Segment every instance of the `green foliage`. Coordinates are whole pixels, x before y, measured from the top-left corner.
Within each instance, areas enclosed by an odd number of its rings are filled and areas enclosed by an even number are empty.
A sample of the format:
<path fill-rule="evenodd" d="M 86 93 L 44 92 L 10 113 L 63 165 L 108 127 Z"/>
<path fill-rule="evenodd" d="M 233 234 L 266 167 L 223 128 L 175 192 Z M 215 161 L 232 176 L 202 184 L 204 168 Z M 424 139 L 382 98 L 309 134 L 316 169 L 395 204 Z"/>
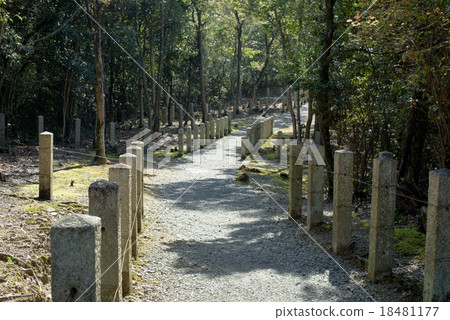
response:
<path fill-rule="evenodd" d="M 426 238 L 425 234 L 421 233 L 414 229 L 394 228 L 394 233 L 396 240 L 395 245 L 394 243 L 394 248 L 398 251 L 403 255 L 412 255 L 416 256 L 420 259 L 423 259 L 425 251 L 425 244 Z"/>

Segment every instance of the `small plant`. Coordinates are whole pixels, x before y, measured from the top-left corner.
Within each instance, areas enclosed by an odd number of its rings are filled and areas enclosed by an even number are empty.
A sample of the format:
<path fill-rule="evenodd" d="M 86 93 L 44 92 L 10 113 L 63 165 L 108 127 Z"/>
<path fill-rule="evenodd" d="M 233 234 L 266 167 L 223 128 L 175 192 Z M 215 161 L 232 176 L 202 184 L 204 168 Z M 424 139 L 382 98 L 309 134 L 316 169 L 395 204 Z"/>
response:
<path fill-rule="evenodd" d="M 9 257 L 8 256 L 7 263 L 9 264 L 13 264 L 14 263 L 13 258 Z"/>

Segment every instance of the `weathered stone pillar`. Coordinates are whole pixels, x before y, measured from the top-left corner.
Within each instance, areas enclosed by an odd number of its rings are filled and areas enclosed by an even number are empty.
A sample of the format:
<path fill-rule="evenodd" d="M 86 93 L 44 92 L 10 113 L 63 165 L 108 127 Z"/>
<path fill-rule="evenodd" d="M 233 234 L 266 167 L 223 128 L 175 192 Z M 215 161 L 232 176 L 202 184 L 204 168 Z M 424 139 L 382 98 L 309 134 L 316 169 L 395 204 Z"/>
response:
<path fill-rule="evenodd" d="M 6 147 L 6 126 L 5 115 L 4 113 L 0 113 L 0 148 L 3 149 Z"/>
<path fill-rule="evenodd" d="M 433 301 L 438 302 L 446 302 L 450 301 L 450 206 L 450 169 L 440 169 L 429 172 L 429 181 L 427 219 L 426 248 L 425 257 L 424 283 L 423 300 L 429 302 Z"/>
<path fill-rule="evenodd" d="M 142 148 L 132 142 L 132 145 L 126 149 L 127 153 L 133 153 L 136 157 L 136 189 L 137 201 L 136 205 L 137 215 L 137 232 L 140 233 L 142 229 L 143 199 L 143 188 L 141 175 L 143 166 L 143 155 Z"/>
<path fill-rule="evenodd" d="M 189 126 L 185 129 L 186 133 L 186 153 L 188 153 L 192 152 L 192 130 L 190 126 Z"/>
<path fill-rule="evenodd" d="M 110 132 L 109 139 L 109 143 L 111 147 L 115 147 L 115 124 L 114 122 L 110 122 L 109 125 L 109 134 Z"/>
<path fill-rule="evenodd" d="M 223 117 L 220 119 L 221 125 L 221 137 L 223 138 L 225 135 L 225 125 L 226 127 L 225 121 L 225 117 Z"/>
<path fill-rule="evenodd" d="M 209 144 L 210 142 L 209 143 L 210 137 L 210 121 L 206 121 L 205 124 L 205 145 Z"/>
<path fill-rule="evenodd" d="M 144 150 L 145 145 L 143 141 L 142 141 L 136 140 L 138 141 L 133 141 L 131 145 L 133 146 L 137 146 L 141 148 L 142 156 L 141 162 L 138 164 L 137 162 L 138 168 L 137 166 L 139 183 L 138 184 L 140 188 L 140 192 L 142 196 L 142 200 L 139 205 L 139 210 L 141 218 L 141 222 L 144 218 L 144 182 L 145 162 L 145 148 Z M 137 231 L 141 232 L 141 228 Z"/>
<path fill-rule="evenodd" d="M 123 295 L 125 296 L 130 294 L 132 289 L 132 265 L 131 252 L 132 254 L 131 245 L 132 222 L 131 201 L 131 174 L 132 166 L 120 163 L 111 166 L 109 169 L 109 181 L 116 182 L 119 186 L 119 197 L 121 221 L 120 225 L 121 229 L 121 249 L 122 255 L 119 261 L 122 263 L 122 285 Z"/>
<path fill-rule="evenodd" d="M 62 218 L 56 221 L 51 228 L 51 278 L 52 302 L 101 302 L 101 297 L 100 279 L 101 273 L 101 218 L 87 215 L 73 214 Z"/>
<path fill-rule="evenodd" d="M 210 125 L 211 125 L 210 134 L 211 135 L 210 138 L 212 141 L 213 142 L 214 142 L 215 136 L 216 122 L 215 120 L 211 118 Z"/>
<path fill-rule="evenodd" d="M 38 134 L 42 134 L 40 133 L 44 132 L 44 117 L 42 116 L 38 116 Z"/>
<path fill-rule="evenodd" d="M 138 254 L 137 245 L 137 158 L 134 154 L 130 153 L 126 153 L 119 157 L 119 162 L 127 165 L 131 167 L 131 185 L 130 190 L 131 194 L 130 195 L 131 199 L 130 203 L 131 207 L 130 210 L 131 218 L 130 216 L 131 230 L 131 242 L 130 244 L 132 252 L 132 256 L 136 259 Z"/>
<path fill-rule="evenodd" d="M 205 123 L 200 123 L 200 147 L 204 147 L 206 144 L 205 138 L 206 134 L 206 128 Z"/>
<path fill-rule="evenodd" d="M 81 137 L 81 119 L 77 118 L 76 120 L 75 118 L 75 147 L 78 148 L 80 147 Z"/>
<path fill-rule="evenodd" d="M 196 124 L 194 124 L 193 131 L 193 147 L 194 151 L 196 151 L 200 149 L 199 131 L 199 126 Z"/>
<path fill-rule="evenodd" d="M 394 227 L 396 195 L 395 195 L 397 179 L 397 161 L 391 158 L 385 157 L 374 158 L 373 172 L 370 231 L 369 260 L 368 274 L 370 281 L 375 282 L 379 281 L 392 274 L 393 245 L 394 239 Z"/>
<path fill-rule="evenodd" d="M 254 146 L 256 145 L 258 141 L 257 136 L 257 134 L 255 126 L 251 126 L 253 127 L 250 127 L 250 133 L 249 137 L 250 143 Z M 247 153 L 249 153 L 248 151 Z"/>
<path fill-rule="evenodd" d="M 225 136 L 229 134 L 228 129 L 228 116 L 225 116 L 224 119 L 224 134 Z"/>
<path fill-rule="evenodd" d="M 277 137 L 278 139 L 277 143 L 278 145 L 278 159 L 282 159 L 282 153 L 284 142 L 283 133 L 282 131 L 278 131 Z"/>
<path fill-rule="evenodd" d="M 215 135 L 216 139 L 220 139 L 220 119 L 216 119 L 215 122 Z"/>
<path fill-rule="evenodd" d="M 250 136 L 251 132 L 251 128 L 247 128 L 246 131 L 246 136 L 241 139 L 241 159 L 245 159 L 249 153 L 247 147 L 246 148 L 246 143 L 248 143 Z"/>
<path fill-rule="evenodd" d="M 312 229 L 323 221 L 323 206 L 324 196 L 323 192 L 324 186 L 324 165 L 319 165 L 318 160 L 319 154 L 323 154 L 323 146 L 319 145 L 311 145 L 309 151 L 311 159 L 308 164 L 308 172 L 307 195 L 307 229 L 308 231 Z M 316 153 L 313 150 L 315 147 Z"/>
<path fill-rule="evenodd" d="M 332 247 L 334 255 L 341 255 L 347 253 L 350 247 L 352 231 L 352 212 L 353 207 L 352 203 L 353 193 L 353 152 L 345 150 L 339 150 L 335 152 L 334 161 L 334 170 L 333 209 Z"/>
<path fill-rule="evenodd" d="M 120 261 L 121 253 L 121 223 L 119 201 L 119 187 L 117 183 L 103 180 L 92 183 L 89 188 L 89 215 L 96 216 L 101 218 L 102 228 L 101 253 L 101 269 L 102 273 L 101 282 L 101 298 L 103 302 L 118 301 L 122 301 L 122 270 Z"/>
<path fill-rule="evenodd" d="M 184 131 L 182 128 L 178 130 L 178 154 L 181 156 L 185 155 L 184 154 Z"/>
<path fill-rule="evenodd" d="M 49 132 L 42 132 L 39 136 L 39 199 L 44 200 L 52 200 L 53 172 L 53 134 Z"/>
<path fill-rule="evenodd" d="M 302 217 L 302 181 L 303 175 L 302 164 L 300 160 L 298 159 L 303 145 L 291 145 L 290 148 L 289 174 L 289 216 L 295 219 Z"/>

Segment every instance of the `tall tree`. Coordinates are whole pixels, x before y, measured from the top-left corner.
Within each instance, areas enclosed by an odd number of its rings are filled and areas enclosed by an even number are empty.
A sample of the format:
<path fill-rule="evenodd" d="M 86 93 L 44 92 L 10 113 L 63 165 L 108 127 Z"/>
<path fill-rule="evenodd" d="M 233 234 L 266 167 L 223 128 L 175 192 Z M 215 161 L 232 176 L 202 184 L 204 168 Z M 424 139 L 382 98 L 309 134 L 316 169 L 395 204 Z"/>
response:
<path fill-rule="evenodd" d="M 105 145 L 105 108 L 104 79 L 103 61 L 102 52 L 101 21 L 101 9 L 110 1 L 106 0 L 93 0 L 92 15 L 96 21 L 92 25 L 92 31 L 94 39 L 94 59 L 96 75 L 96 86 L 95 90 L 96 92 L 97 110 L 95 130 L 95 138 L 96 156 L 95 161 L 99 164 L 107 164 Z"/>
<path fill-rule="evenodd" d="M 205 78 L 204 65 L 204 59 L 203 36 L 203 32 L 205 24 L 206 24 L 203 20 L 203 10 L 204 4 L 197 1 L 192 1 L 193 8 L 192 13 L 192 20 L 195 26 L 197 39 L 198 60 L 199 68 L 199 82 L 201 98 L 202 116 L 202 121 L 206 122 L 207 118 L 207 114 L 210 110 L 207 110 L 207 98 Z"/>
<path fill-rule="evenodd" d="M 242 54 L 242 45 L 243 47 L 242 38 L 242 33 L 245 20 L 240 17 L 238 10 L 234 10 L 234 14 L 236 19 L 236 30 L 237 52 L 237 60 L 236 83 L 236 94 L 234 110 L 234 115 L 237 115 L 239 113 L 239 109 L 240 101 L 242 96 L 241 79 Z"/>

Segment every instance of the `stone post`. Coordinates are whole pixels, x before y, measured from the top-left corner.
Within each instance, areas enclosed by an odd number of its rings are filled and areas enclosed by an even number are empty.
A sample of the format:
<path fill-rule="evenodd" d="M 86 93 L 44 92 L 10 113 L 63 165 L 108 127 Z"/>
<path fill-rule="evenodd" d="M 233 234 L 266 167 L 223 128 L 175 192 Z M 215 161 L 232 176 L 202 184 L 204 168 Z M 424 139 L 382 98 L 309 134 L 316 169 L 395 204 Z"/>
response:
<path fill-rule="evenodd" d="M 192 152 L 192 130 L 190 126 L 189 125 L 186 129 L 186 153 L 188 153 Z"/>
<path fill-rule="evenodd" d="M 215 136 L 217 140 L 220 139 L 220 119 L 216 119 L 215 122 Z"/>
<path fill-rule="evenodd" d="M 250 136 L 251 132 L 251 128 L 247 128 L 246 131 L 246 136 L 241 139 L 241 159 L 245 159 L 249 153 L 245 144 L 246 142 L 248 143 Z"/>
<path fill-rule="evenodd" d="M 258 141 L 257 136 L 257 134 L 255 126 L 251 126 L 253 127 L 250 127 L 250 133 L 249 137 L 250 143 L 254 146 L 256 145 Z M 248 151 L 247 153 L 249 153 Z"/>
<path fill-rule="evenodd" d="M 228 116 L 225 116 L 224 119 L 224 134 L 225 136 L 229 134 L 228 129 Z"/>
<path fill-rule="evenodd" d="M 39 136 L 39 199 L 44 200 L 52 200 L 53 172 L 53 134 L 49 132 L 42 132 Z"/>
<path fill-rule="evenodd" d="M 302 148 L 302 144 L 298 145 L 294 145 L 290 146 L 289 177 L 289 216 L 295 219 L 302 217 L 302 180 L 303 176 L 302 163 L 298 158 Z"/>
<path fill-rule="evenodd" d="M 226 127 L 225 121 L 225 117 L 222 117 L 221 120 L 221 137 L 223 138 L 225 135 L 225 125 Z"/>
<path fill-rule="evenodd" d="M 200 149 L 199 131 L 199 126 L 196 124 L 194 124 L 193 131 L 193 146 L 194 152 Z"/>
<path fill-rule="evenodd" d="M 261 135 L 263 139 L 264 139 L 268 138 L 266 136 L 266 121 L 268 120 L 264 119 L 261 123 Z"/>
<path fill-rule="evenodd" d="M 449 232 L 450 226 L 450 169 L 440 169 L 429 172 L 429 181 L 427 219 L 426 248 L 425 257 L 424 283 L 423 300 L 427 302 L 441 302 L 450 301 L 450 236 Z"/>
<path fill-rule="evenodd" d="M 211 138 L 211 142 L 214 142 L 214 138 L 216 137 L 215 132 L 216 126 L 216 122 L 215 120 L 211 118 L 211 132 L 210 130 Z"/>
<path fill-rule="evenodd" d="M 80 147 L 81 137 L 81 119 L 77 118 L 76 120 L 75 118 L 75 147 L 78 148 Z"/>
<path fill-rule="evenodd" d="M 109 125 L 109 134 L 110 132 L 109 139 L 109 143 L 111 147 L 115 147 L 115 124 L 114 122 L 110 122 Z"/>
<path fill-rule="evenodd" d="M 142 221 L 144 218 L 144 201 L 145 203 L 144 194 L 144 180 L 145 164 L 144 159 L 145 161 L 145 151 L 144 147 L 145 145 L 143 141 L 136 140 L 138 141 L 133 141 L 131 145 L 140 147 L 142 151 L 142 158 L 140 163 L 138 167 L 137 166 L 139 183 L 138 184 L 140 188 L 140 192 L 142 196 L 142 200 L 139 205 L 139 210 Z M 141 229 L 139 229 L 139 232 L 141 232 Z"/>
<path fill-rule="evenodd" d="M 342 255 L 347 253 L 350 247 L 352 231 L 352 214 L 353 208 L 352 204 L 353 192 L 353 152 L 345 150 L 339 150 L 335 152 L 334 161 L 334 177 L 333 181 L 334 186 L 333 191 L 333 217 L 332 240 L 332 247 L 334 255 Z"/>
<path fill-rule="evenodd" d="M 282 159 L 282 153 L 284 141 L 283 137 L 283 133 L 282 131 L 278 131 L 277 137 L 278 139 L 278 159 Z"/>
<path fill-rule="evenodd" d="M 101 253 L 101 269 L 102 273 L 101 282 L 101 298 L 103 302 L 122 301 L 122 270 L 120 261 L 121 253 L 121 224 L 119 200 L 119 187 L 117 183 L 103 180 L 92 183 L 89 188 L 89 215 L 100 217 L 102 226 Z"/>
<path fill-rule="evenodd" d="M 210 136 L 210 121 L 206 121 L 205 124 L 205 145 L 209 144 Z"/>
<path fill-rule="evenodd" d="M 42 134 L 40 133 L 44 132 L 44 117 L 42 116 L 38 116 L 38 134 Z"/>
<path fill-rule="evenodd" d="M 74 214 L 62 218 L 56 221 L 51 228 L 51 280 L 52 302 L 101 302 L 101 297 L 100 279 L 101 275 L 101 218 L 86 215 Z"/>
<path fill-rule="evenodd" d="M 131 192 L 130 196 L 131 198 L 130 203 L 131 207 L 130 211 L 131 217 L 130 216 L 131 230 L 131 242 L 130 244 L 132 252 L 132 256 L 136 259 L 138 254 L 137 245 L 137 158 L 134 154 L 130 153 L 126 153 L 119 157 L 119 161 L 121 164 L 125 164 L 131 167 L 131 183 L 130 192 Z"/>
<path fill-rule="evenodd" d="M 111 166 L 109 169 L 109 181 L 116 182 L 119 186 L 119 197 L 121 221 L 120 225 L 121 231 L 121 249 L 122 255 L 119 261 L 122 265 L 122 284 L 123 296 L 130 295 L 132 286 L 131 243 L 132 222 L 131 203 L 131 173 L 132 167 L 128 165 L 119 163 Z"/>
<path fill-rule="evenodd" d="M 323 192 L 324 186 L 324 166 L 318 163 L 318 158 L 319 154 L 323 154 L 323 146 L 315 144 L 310 146 L 309 153 L 311 159 L 308 164 L 308 172 L 307 195 L 307 229 L 308 231 L 312 229 L 323 221 L 323 206 L 324 196 Z M 316 153 L 312 150 L 316 149 Z"/>
<path fill-rule="evenodd" d="M 178 130 L 178 154 L 181 156 L 185 155 L 184 154 L 184 132 L 183 128 L 182 128 Z"/>
<path fill-rule="evenodd" d="M 137 201 L 136 205 L 137 215 L 136 221 L 137 227 L 137 231 L 139 234 L 142 230 L 143 206 L 143 190 L 142 179 L 143 175 L 142 171 L 143 165 L 143 155 L 142 148 L 132 142 L 132 145 L 126 149 L 127 153 L 133 153 L 136 157 L 136 197 Z M 142 178 L 141 176 L 142 173 Z"/>
<path fill-rule="evenodd" d="M 4 149 L 6 146 L 6 126 L 5 115 L 4 113 L 0 113 L 0 149 Z"/>
<path fill-rule="evenodd" d="M 374 159 L 373 172 L 370 231 L 369 259 L 368 274 L 370 281 L 375 282 L 379 281 L 386 277 L 389 277 L 392 273 L 393 246 L 394 242 L 394 225 L 396 202 L 397 165 L 397 161 L 391 158 L 384 157 Z"/>
<path fill-rule="evenodd" d="M 205 129 L 206 131 L 205 127 L 206 129 L 205 123 L 200 123 L 200 147 L 204 147 L 206 144 L 205 138 L 206 134 Z"/>

